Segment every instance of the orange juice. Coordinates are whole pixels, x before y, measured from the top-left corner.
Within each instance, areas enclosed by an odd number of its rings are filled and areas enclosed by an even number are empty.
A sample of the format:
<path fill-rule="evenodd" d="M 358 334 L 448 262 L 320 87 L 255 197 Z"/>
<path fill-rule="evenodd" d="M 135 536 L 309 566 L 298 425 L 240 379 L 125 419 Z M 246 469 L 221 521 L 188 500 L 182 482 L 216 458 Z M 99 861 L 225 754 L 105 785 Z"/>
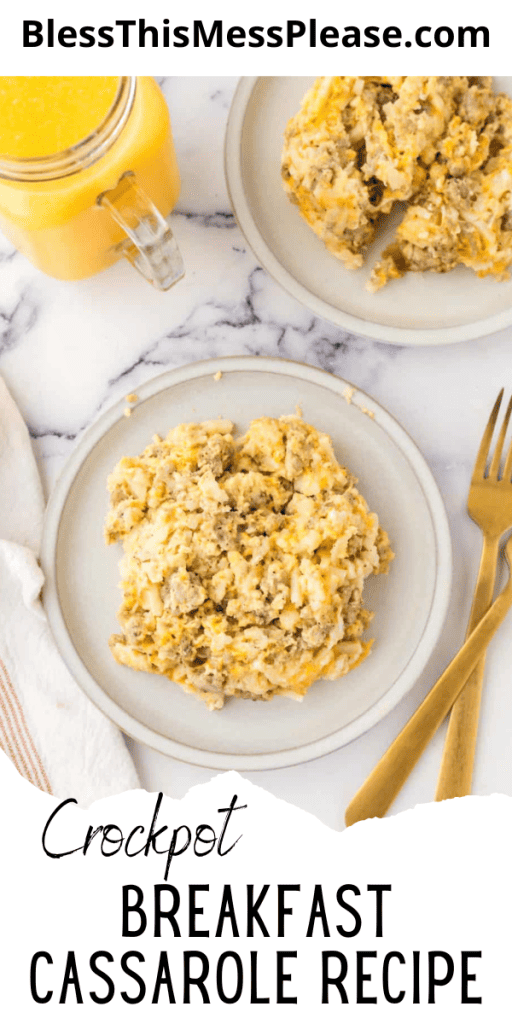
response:
<path fill-rule="evenodd" d="M 99 200 L 105 193 L 113 195 L 120 181 L 136 182 L 139 199 L 142 194 L 164 219 L 178 200 L 180 181 L 165 98 L 152 78 L 123 79 L 108 77 L 47 78 L 46 77 L 0 78 L 0 227 L 17 248 L 44 272 L 57 278 L 72 280 L 91 276 L 126 254 L 127 232 Z M 124 196 L 123 217 L 127 220 L 127 200 Z"/>
<path fill-rule="evenodd" d="M 71 77 L 17 76 L 0 78 L 0 153 L 11 157 L 28 158 L 42 157 L 63 151 L 79 143 L 93 132 L 106 117 L 114 102 L 119 84 L 119 77 Z"/>

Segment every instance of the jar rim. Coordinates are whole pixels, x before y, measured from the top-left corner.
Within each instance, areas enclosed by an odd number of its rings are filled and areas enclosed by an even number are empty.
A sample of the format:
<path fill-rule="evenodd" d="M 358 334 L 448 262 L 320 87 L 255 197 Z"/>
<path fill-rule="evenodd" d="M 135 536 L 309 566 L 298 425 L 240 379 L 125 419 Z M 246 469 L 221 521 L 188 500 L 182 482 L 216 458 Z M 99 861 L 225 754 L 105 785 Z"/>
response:
<path fill-rule="evenodd" d="M 16 181 L 45 181 L 66 177 L 78 172 L 99 160 L 115 141 L 124 127 L 132 108 L 136 89 L 136 76 L 120 76 L 117 92 L 110 108 L 102 121 L 89 135 L 72 146 L 60 152 L 41 157 L 14 158 L 0 154 L 0 178 Z"/>

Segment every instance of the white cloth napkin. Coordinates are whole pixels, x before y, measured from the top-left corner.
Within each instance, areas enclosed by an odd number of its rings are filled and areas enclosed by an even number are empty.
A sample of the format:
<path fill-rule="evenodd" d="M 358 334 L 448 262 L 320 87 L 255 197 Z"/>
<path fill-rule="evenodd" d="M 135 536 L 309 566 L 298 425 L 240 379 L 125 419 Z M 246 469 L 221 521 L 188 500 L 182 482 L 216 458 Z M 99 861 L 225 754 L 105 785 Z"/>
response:
<path fill-rule="evenodd" d="M 0 377 L 0 745 L 24 777 L 40 788 L 61 798 L 74 797 L 83 808 L 97 799 L 140 786 L 133 764 L 120 732 L 85 696 L 67 670 L 56 649 L 40 599 L 44 578 L 38 563 L 44 508 L 43 492 L 27 429 L 4 383 Z"/>

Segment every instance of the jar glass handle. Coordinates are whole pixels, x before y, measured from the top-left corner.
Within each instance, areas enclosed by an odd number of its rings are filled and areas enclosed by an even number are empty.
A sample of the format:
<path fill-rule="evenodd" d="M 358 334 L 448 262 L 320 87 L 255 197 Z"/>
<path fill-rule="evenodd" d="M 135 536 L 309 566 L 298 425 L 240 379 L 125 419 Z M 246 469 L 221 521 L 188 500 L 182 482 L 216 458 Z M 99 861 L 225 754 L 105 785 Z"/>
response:
<path fill-rule="evenodd" d="M 114 188 L 103 193 L 98 198 L 97 203 L 108 211 L 115 221 L 124 231 L 127 237 L 116 247 L 144 277 L 158 289 L 163 291 L 167 290 L 184 276 L 185 271 L 182 256 L 169 226 L 156 207 L 139 185 L 133 172 L 127 171 Z"/>

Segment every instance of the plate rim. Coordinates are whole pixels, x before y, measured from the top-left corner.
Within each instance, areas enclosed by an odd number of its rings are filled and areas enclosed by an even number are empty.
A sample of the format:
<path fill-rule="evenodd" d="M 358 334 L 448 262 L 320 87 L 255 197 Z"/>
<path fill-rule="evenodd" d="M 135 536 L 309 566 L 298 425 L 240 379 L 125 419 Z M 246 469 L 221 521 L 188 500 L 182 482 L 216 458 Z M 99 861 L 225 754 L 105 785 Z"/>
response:
<path fill-rule="evenodd" d="M 252 371 L 279 373 L 327 387 L 345 401 L 343 392 L 347 387 L 355 390 L 351 401 L 360 398 L 409 463 L 420 485 L 431 519 L 435 542 L 436 570 L 432 600 L 424 630 L 412 655 L 388 691 L 361 715 L 326 736 L 285 750 L 245 755 L 203 750 L 167 737 L 139 721 L 115 702 L 89 672 L 76 650 L 66 625 L 58 594 L 56 567 L 57 547 L 62 514 L 70 491 L 82 467 L 96 446 L 113 426 L 124 419 L 125 400 L 121 399 L 102 414 L 84 433 L 66 463 L 49 499 L 44 520 L 40 559 L 45 579 L 42 597 L 49 624 L 59 652 L 72 676 L 89 699 L 127 735 L 149 747 L 185 763 L 216 770 L 258 771 L 291 766 L 312 760 L 343 747 L 365 733 L 391 712 L 413 687 L 429 661 L 445 623 L 451 594 L 452 572 L 452 546 L 447 514 L 437 483 L 423 455 L 408 433 L 394 417 L 368 394 L 345 379 L 307 364 L 274 357 L 241 356 L 215 357 L 180 366 L 156 376 L 138 387 L 137 392 L 141 402 L 172 386 L 217 372 Z"/>
<path fill-rule="evenodd" d="M 251 212 L 243 185 L 241 150 L 242 129 L 248 105 L 253 92 L 259 82 L 271 76 L 243 76 L 235 89 L 229 112 L 224 139 L 224 169 L 228 195 L 236 221 L 244 237 L 263 268 L 290 296 L 317 315 L 357 335 L 399 346 L 415 346 L 446 345 L 484 338 L 512 326 L 512 304 L 505 310 L 471 323 L 444 328 L 413 328 L 395 327 L 366 320 L 341 310 L 317 296 L 308 288 L 300 283 L 280 262 L 264 239 Z"/>

